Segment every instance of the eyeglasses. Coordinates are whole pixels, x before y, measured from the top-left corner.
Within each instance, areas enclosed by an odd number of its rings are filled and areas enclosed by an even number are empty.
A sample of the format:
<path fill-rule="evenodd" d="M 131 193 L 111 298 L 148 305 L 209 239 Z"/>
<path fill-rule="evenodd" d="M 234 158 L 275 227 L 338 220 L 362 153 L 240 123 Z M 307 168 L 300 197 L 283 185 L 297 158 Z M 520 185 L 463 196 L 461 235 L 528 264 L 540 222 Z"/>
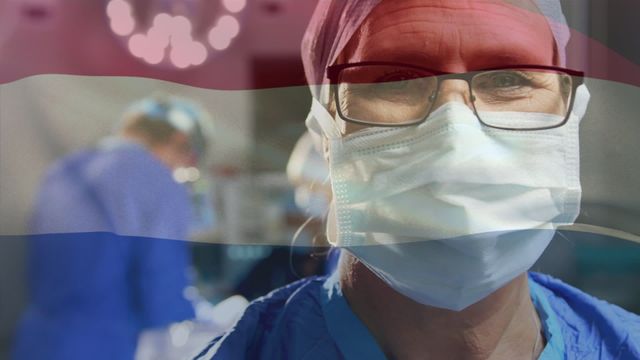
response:
<path fill-rule="evenodd" d="M 412 65 L 388 62 L 361 62 L 329 66 L 326 72 L 331 83 L 338 115 L 346 121 L 364 125 L 394 127 L 416 125 L 427 120 L 441 91 L 441 84 L 447 80 L 464 80 L 467 84 L 472 109 L 481 123 L 488 127 L 511 130 L 542 130 L 562 126 L 567 122 L 572 108 L 577 87 L 583 83 L 583 72 L 549 66 L 529 65 L 503 67 L 465 73 L 447 73 Z M 518 112 L 526 112 L 538 115 L 525 117 L 511 116 Z"/>

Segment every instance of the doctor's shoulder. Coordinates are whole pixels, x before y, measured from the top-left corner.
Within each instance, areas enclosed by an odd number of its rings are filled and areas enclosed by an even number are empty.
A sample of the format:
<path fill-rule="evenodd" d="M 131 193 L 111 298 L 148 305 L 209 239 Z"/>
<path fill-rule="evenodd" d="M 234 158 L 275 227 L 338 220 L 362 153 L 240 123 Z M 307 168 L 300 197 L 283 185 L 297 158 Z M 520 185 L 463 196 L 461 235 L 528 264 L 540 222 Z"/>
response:
<path fill-rule="evenodd" d="M 212 340 L 202 352 L 196 356 L 193 360 L 248 359 L 271 359 L 302 358 L 319 348 L 323 348 L 330 339 L 325 328 L 320 301 L 322 288 L 326 277 L 311 277 L 302 279 L 278 289 L 252 302 L 241 317 L 231 329 L 224 334 Z"/>
<path fill-rule="evenodd" d="M 530 277 L 534 282 L 541 286 L 547 300 L 558 320 L 567 354 L 574 354 L 573 358 L 616 359 L 640 359 L 640 316 L 625 310 L 616 305 L 601 300 L 548 275 L 531 272 Z"/>

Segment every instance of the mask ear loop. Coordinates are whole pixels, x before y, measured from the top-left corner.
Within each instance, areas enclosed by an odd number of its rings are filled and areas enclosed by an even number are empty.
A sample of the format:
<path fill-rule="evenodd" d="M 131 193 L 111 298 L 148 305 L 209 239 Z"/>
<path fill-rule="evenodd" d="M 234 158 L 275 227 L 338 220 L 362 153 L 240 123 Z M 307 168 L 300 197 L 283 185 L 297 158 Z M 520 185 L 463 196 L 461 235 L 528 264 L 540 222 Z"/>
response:
<path fill-rule="evenodd" d="M 330 140 L 342 138 L 342 132 L 339 125 L 327 109 L 317 99 L 313 98 L 312 101 L 312 105 L 309 113 L 305 121 L 305 123 L 310 132 L 320 136 L 323 136 Z"/>
<path fill-rule="evenodd" d="M 321 141 L 326 144 L 326 140 L 340 139 L 343 136 L 339 126 L 326 108 L 317 98 L 313 97 L 310 111 L 305 121 L 305 124 L 312 136 L 313 142 Z M 302 278 L 295 268 L 293 261 L 293 249 L 302 233 L 316 217 L 311 215 L 298 229 L 293 236 L 290 243 L 289 262 L 290 271 L 298 278 Z M 325 251 L 313 252 L 310 257 L 316 259 L 323 257 L 327 258 L 330 249 Z M 322 221 L 321 228 L 326 229 L 327 219 L 330 210 L 326 208 Z M 315 249 L 319 241 L 318 239 L 320 235 L 316 233 L 313 237 L 311 246 Z M 321 97 L 328 98 L 328 93 L 325 88 L 321 92 Z M 330 175 L 328 175 L 322 183 L 324 186 L 329 181 Z M 316 146 L 321 145 L 320 147 L 324 148 L 324 144 L 316 144 Z M 326 240 L 326 234 L 322 236 Z"/>
<path fill-rule="evenodd" d="M 572 108 L 572 113 L 576 116 L 581 120 L 585 115 L 590 99 L 590 92 L 586 84 L 581 84 L 576 90 L 573 109 Z"/>
<path fill-rule="evenodd" d="M 295 232 L 290 243 L 289 262 L 289 268 L 296 278 L 300 279 L 306 277 L 303 275 L 299 274 L 294 265 L 293 250 L 300 236 L 313 220 L 318 219 L 318 216 L 310 215 L 305 221 Z M 323 257 L 327 257 L 330 251 L 330 249 L 319 251 L 315 251 L 320 241 L 317 239 L 321 236 L 326 239 L 326 236 L 315 233 L 312 237 L 311 248 L 315 250 L 308 256 L 315 261 L 319 261 Z M 326 228 L 326 222 L 329 210 L 330 209 L 326 209 L 324 214 L 322 217 L 322 224 L 321 228 Z M 325 186 L 329 179 L 329 175 L 320 183 Z M 311 187 L 315 186 L 315 183 L 311 183 Z"/>

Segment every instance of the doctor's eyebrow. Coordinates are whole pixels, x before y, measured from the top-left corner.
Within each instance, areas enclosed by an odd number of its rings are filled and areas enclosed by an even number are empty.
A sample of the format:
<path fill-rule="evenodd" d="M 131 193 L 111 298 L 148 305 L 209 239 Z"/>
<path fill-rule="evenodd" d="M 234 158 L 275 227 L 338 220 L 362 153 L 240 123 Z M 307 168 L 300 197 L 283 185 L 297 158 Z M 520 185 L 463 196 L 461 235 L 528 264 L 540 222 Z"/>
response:
<path fill-rule="evenodd" d="M 509 66 L 532 65 L 553 65 L 555 60 L 541 58 L 539 54 L 523 46 L 514 48 L 508 52 L 504 52 L 502 48 L 497 48 L 493 46 L 489 46 L 476 52 L 471 56 L 473 62 L 468 63 L 465 71 L 477 71 L 499 67 Z M 447 62 L 441 62 L 433 61 L 437 58 L 429 56 L 424 52 L 418 51 L 403 51 L 400 49 L 393 51 L 381 48 L 367 50 L 367 51 L 356 59 L 348 61 L 349 63 L 369 61 L 385 61 L 410 65 L 419 66 L 428 69 L 445 72 L 444 70 L 447 66 Z M 346 61 L 340 61 L 339 63 L 345 63 Z M 341 59 L 346 58 L 342 55 Z"/>

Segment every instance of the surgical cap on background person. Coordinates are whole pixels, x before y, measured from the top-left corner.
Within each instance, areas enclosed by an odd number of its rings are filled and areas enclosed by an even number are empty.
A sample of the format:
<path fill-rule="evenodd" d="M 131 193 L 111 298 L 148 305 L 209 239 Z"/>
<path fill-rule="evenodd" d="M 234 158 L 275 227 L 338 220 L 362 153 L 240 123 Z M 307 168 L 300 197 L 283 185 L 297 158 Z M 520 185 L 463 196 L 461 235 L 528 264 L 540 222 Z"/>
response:
<path fill-rule="evenodd" d="M 143 115 L 154 120 L 165 122 L 175 129 L 187 135 L 192 149 L 197 157 L 198 162 L 203 163 L 208 160 L 207 151 L 213 141 L 212 122 L 208 112 L 196 104 L 188 100 L 172 96 L 157 95 L 134 102 L 127 108 L 123 117 L 125 123 L 130 116 Z M 125 124 L 119 124 L 120 127 Z"/>
<path fill-rule="evenodd" d="M 326 181 L 329 174 L 328 167 L 322 156 L 321 150 L 317 148 L 313 142 L 310 134 L 307 132 L 300 137 L 295 146 L 289 159 L 287 166 L 287 176 L 291 182 L 295 184 L 300 183 L 316 184 L 320 185 Z"/>
<path fill-rule="evenodd" d="M 320 218 L 327 214 L 331 197 L 330 186 L 328 182 L 329 172 L 329 168 L 323 157 L 321 150 L 316 147 L 310 133 L 306 131 L 296 143 L 288 162 L 286 170 L 289 181 L 295 185 L 295 202 L 298 207 L 309 215 Z"/>
<path fill-rule="evenodd" d="M 338 0 L 320 1 L 314 13 L 302 43 L 303 63 L 307 80 L 310 85 L 312 95 L 324 105 L 328 104 L 328 93 L 322 93 L 322 85 L 327 83 L 325 71 L 328 66 L 332 65 L 360 26 L 371 12 L 382 0 L 354 0 L 350 1 Z M 566 63 L 566 54 L 565 50 L 569 40 L 570 34 L 559 0 L 535 0 L 535 4 L 547 20 L 554 37 L 560 67 Z"/>

